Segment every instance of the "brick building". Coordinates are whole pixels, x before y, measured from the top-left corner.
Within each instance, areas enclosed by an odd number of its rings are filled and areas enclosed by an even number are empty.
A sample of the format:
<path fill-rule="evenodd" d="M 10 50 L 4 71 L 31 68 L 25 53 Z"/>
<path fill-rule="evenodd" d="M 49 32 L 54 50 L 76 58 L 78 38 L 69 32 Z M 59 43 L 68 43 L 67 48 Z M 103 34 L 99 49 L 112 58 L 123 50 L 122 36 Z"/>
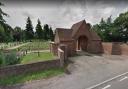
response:
<path fill-rule="evenodd" d="M 102 42 L 100 38 L 91 28 L 90 24 L 88 22 L 87 24 L 85 20 L 83 20 L 79 22 L 72 25 L 73 26 L 69 29 L 63 28 L 56 28 L 55 33 L 55 37 L 54 42 L 51 42 L 50 48 L 51 52 L 53 52 L 56 56 L 58 52 L 58 47 L 63 44 L 64 45 L 68 46 L 67 47 L 67 50 L 68 56 L 72 56 L 72 55 L 76 54 L 77 50 L 86 51 L 92 53 L 102 53 L 103 51 Z"/>

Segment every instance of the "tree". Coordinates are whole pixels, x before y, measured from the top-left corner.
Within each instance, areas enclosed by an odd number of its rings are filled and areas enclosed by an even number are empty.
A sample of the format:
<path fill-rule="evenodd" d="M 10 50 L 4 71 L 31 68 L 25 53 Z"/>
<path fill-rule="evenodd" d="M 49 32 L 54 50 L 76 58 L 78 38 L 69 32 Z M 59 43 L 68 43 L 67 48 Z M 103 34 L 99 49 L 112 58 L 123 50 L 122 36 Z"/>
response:
<path fill-rule="evenodd" d="M 121 40 L 125 42 L 127 42 L 128 40 L 128 12 L 124 12 L 126 13 L 122 13 L 118 16 L 120 17 L 118 17 L 114 20 L 114 24 L 117 28 L 117 30 L 120 34 Z"/>
<path fill-rule="evenodd" d="M 24 37 L 23 39 L 23 31 L 20 27 L 16 26 L 14 29 L 13 34 L 13 40 L 16 41 L 23 41 Z"/>
<path fill-rule="evenodd" d="M 108 32 L 107 25 L 104 19 L 102 18 L 99 24 L 94 25 L 93 28 L 98 34 L 101 38 L 103 41 L 108 41 Z"/>
<path fill-rule="evenodd" d="M 106 21 L 102 19 L 101 18 L 101 22 L 100 23 L 93 26 L 93 28 L 103 40 L 104 41 L 110 41 L 123 42 L 127 42 L 128 40 L 128 12 L 124 12 L 126 13 L 122 13 L 118 16 L 120 17 L 118 17 L 113 21 L 112 22 L 111 16 L 107 18 L 107 20 Z"/>
<path fill-rule="evenodd" d="M 118 37 L 117 35 L 119 34 L 117 32 L 116 34 L 116 30 L 115 32 L 116 28 L 113 23 L 111 17 L 112 16 L 109 17 L 105 20 L 102 18 L 99 24 L 94 25 L 93 28 L 98 34 L 101 38 L 103 41 L 119 41 L 119 39 L 117 40 L 115 40 L 115 37 Z"/>
<path fill-rule="evenodd" d="M 22 33 L 21 40 L 24 41 L 26 40 L 25 30 L 22 30 Z"/>
<path fill-rule="evenodd" d="M 48 26 L 50 25 L 46 24 L 44 26 L 44 38 L 45 40 L 49 40 L 53 41 L 54 40 L 54 36 L 52 28 Z"/>
<path fill-rule="evenodd" d="M 3 11 L 1 7 L 0 8 L 0 25 L 3 27 L 4 31 L 3 30 L 4 34 L 4 39 L 3 37 L 4 41 L 3 39 L 4 42 L 8 42 L 13 40 L 12 34 L 12 30 L 13 30 L 11 26 L 7 24 L 6 23 L 6 22 L 3 17 L 6 16 L 7 16 L 9 15 L 4 12 Z M 5 5 L 0 2 L 0 6 L 4 6 Z"/>
<path fill-rule="evenodd" d="M 106 23 L 109 25 L 113 24 L 112 23 L 112 16 L 110 16 L 109 18 L 108 16 Z"/>
<path fill-rule="evenodd" d="M 40 20 L 38 18 L 38 22 L 36 26 L 36 35 L 38 39 L 43 39 L 43 31 Z"/>
<path fill-rule="evenodd" d="M 50 25 L 46 24 L 44 26 L 44 39 L 47 40 L 50 38 L 49 35 L 49 26 Z"/>
<path fill-rule="evenodd" d="M 28 17 L 27 20 L 25 32 L 26 38 L 28 40 L 30 40 L 34 38 L 34 33 L 32 23 L 30 17 Z"/>
<path fill-rule="evenodd" d="M 13 31 L 13 28 L 9 25 L 5 23 L 3 26 L 1 23 L 1 25 L 4 29 L 4 36 L 5 34 L 4 42 L 8 42 L 7 43 L 11 41 L 13 41 L 13 33 L 12 35 Z"/>
<path fill-rule="evenodd" d="M 0 25 L 0 42 L 4 42 L 5 40 L 5 33 L 4 29 L 2 25 Z"/>
<path fill-rule="evenodd" d="M 7 16 L 9 15 L 4 12 L 3 11 L 1 8 L 1 7 L 0 8 L 0 24 L 3 24 L 1 25 L 5 24 L 6 21 L 4 20 L 3 16 Z M 0 2 L 0 7 L 1 6 L 4 6 L 5 5 Z"/>
<path fill-rule="evenodd" d="M 54 40 L 54 36 L 52 28 L 50 26 L 49 33 L 51 42 L 52 41 Z"/>

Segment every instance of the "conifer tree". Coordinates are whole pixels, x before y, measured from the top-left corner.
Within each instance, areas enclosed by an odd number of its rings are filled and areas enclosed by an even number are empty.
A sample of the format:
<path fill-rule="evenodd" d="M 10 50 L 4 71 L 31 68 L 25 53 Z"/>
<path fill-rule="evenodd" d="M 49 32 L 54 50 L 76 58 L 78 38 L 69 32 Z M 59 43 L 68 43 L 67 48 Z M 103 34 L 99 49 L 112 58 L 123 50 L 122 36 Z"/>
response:
<path fill-rule="evenodd" d="M 38 39 L 43 39 L 43 31 L 40 20 L 38 18 L 38 22 L 36 26 L 36 35 Z"/>
<path fill-rule="evenodd" d="M 30 17 L 28 17 L 27 20 L 25 32 L 26 38 L 28 40 L 30 40 L 34 38 L 34 33 L 32 23 Z"/>
<path fill-rule="evenodd" d="M 45 24 L 44 27 L 44 39 L 47 40 L 49 39 L 49 28 L 48 24 Z"/>
<path fill-rule="evenodd" d="M 52 28 L 50 26 L 49 33 L 51 42 L 52 41 L 54 40 L 54 36 Z"/>

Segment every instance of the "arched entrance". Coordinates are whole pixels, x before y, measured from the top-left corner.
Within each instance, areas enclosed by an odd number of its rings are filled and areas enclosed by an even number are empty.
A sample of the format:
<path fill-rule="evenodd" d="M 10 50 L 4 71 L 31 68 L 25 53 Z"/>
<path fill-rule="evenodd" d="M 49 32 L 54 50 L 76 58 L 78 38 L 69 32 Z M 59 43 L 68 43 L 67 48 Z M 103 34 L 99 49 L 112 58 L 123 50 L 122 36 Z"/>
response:
<path fill-rule="evenodd" d="M 77 50 L 81 50 L 86 51 L 87 50 L 88 40 L 86 36 L 80 36 L 77 41 Z"/>

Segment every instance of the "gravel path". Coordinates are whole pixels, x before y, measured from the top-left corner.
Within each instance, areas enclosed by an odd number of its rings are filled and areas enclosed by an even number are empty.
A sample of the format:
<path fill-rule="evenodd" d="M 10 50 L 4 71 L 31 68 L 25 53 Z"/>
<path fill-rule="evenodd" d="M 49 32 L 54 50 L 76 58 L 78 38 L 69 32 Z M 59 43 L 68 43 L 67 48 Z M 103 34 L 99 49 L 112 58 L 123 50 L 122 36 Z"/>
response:
<path fill-rule="evenodd" d="M 50 52 L 50 50 L 32 50 L 34 51 L 29 51 L 26 53 L 32 53 L 43 52 Z"/>
<path fill-rule="evenodd" d="M 72 73 L 70 75 L 66 74 L 54 77 L 49 79 L 45 79 L 34 81 L 30 83 L 21 84 L 9 87 L 10 88 L 2 88 L 5 89 L 85 89 L 93 85 L 97 84 L 101 82 L 117 75 L 125 72 L 128 71 L 128 56 L 124 56 L 104 55 L 100 56 L 96 55 L 82 55 L 84 56 L 79 56 L 68 58 L 73 62 L 68 66 L 68 70 Z"/>
<path fill-rule="evenodd" d="M 29 44 L 29 42 L 25 43 L 12 47 L 6 49 L 9 50 L 10 50 L 18 48 L 25 45 Z"/>

